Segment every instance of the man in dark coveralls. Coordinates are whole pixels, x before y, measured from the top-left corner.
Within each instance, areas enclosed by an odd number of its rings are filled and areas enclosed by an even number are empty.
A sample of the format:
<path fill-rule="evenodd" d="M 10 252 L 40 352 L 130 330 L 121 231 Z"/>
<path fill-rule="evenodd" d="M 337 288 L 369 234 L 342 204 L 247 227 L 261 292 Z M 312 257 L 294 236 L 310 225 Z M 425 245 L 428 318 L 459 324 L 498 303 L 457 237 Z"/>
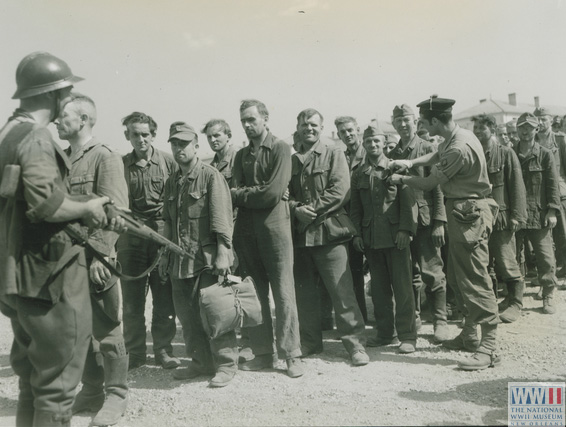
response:
<path fill-rule="evenodd" d="M 489 262 L 488 243 L 498 205 L 489 196 L 491 192 L 485 157 L 481 144 L 472 132 L 462 129 L 453 121 L 451 111 L 455 100 L 433 97 L 418 104 L 420 111 L 420 121 L 432 136 L 439 135 L 444 138 L 437 151 L 412 160 L 393 160 L 393 168 L 405 171 L 414 167 L 434 165 L 428 177 L 405 176 L 397 174 L 392 175 L 392 183 L 406 183 L 410 187 L 428 191 L 440 184 L 446 199 L 447 226 L 449 241 L 448 282 L 456 284 L 464 302 L 460 304 L 467 318 L 460 336 L 443 344 L 450 348 L 476 350 L 473 355 L 459 362 L 459 368 L 466 370 L 477 370 L 495 366 L 502 361 L 497 352 L 496 333 L 499 320 L 497 302 L 487 267 Z M 477 336 L 477 323 L 481 326 L 482 337 L 480 343 Z"/>
<path fill-rule="evenodd" d="M 77 396 L 73 408 L 73 413 L 89 410 L 97 413 L 91 425 L 100 426 L 116 424 L 127 408 L 128 387 L 127 382 L 128 358 L 122 332 L 119 310 L 121 296 L 117 277 L 111 275 L 110 271 L 88 250 L 87 255 L 90 282 L 89 287 L 93 312 L 93 344 L 88 353 L 83 376 L 83 387 Z M 97 117 L 96 107 L 92 98 L 72 92 L 70 101 L 66 104 L 56 122 L 59 138 L 67 141 L 71 144 L 65 151 L 72 165 L 68 178 L 71 195 L 91 195 L 108 196 L 117 206 L 128 207 L 128 193 L 123 171 L 122 157 L 92 136 Z M 84 232 L 88 235 L 92 245 L 111 265 L 116 263 L 115 244 L 119 234 L 109 231 L 97 230 L 89 234 L 89 230 L 84 226 Z"/>
<path fill-rule="evenodd" d="M 237 152 L 234 164 L 231 186 L 232 206 L 239 208 L 234 230 L 234 244 L 236 251 L 256 285 L 261 306 L 264 324 L 248 329 L 250 342 L 255 358 L 240 365 L 240 369 L 254 371 L 273 367 L 274 353 L 273 327 L 269 302 L 269 287 L 271 286 L 276 312 L 276 342 L 278 354 L 286 359 L 288 375 L 293 378 L 302 376 L 304 372 L 301 356 L 298 319 L 293 276 L 293 248 L 289 208 L 286 193 L 291 174 L 291 159 L 290 146 L 270 133 L 267 126 L 269 115 L 266 105 L 257 100 L 244 100 L 240 106 L 240 120 L 251 143 Z"/>
<path fill-rule="evenodd" d="M 156 149 L 152 146 L 157 130 L 157 123 L 149 116 L 140 112 L 133 112 L 121 121 L 126 128 L 124 132 L 126 138 L 132 145 L 133 151 L 123 157 L 125 176 L 129 192 L 129 206 L 134 216 L 146 225 L 159 233 L 163 233 L 164 223 L 162 216 L 164 186 L 167 178 L 178 169 L 171 155 Z M 172 296 L 172 288 L 170 279 L 161 280 L 157 267 L 140 279 L 134 280 L 120 280 L 123 296 L 123 316 L 124 336 L 129 357 L 129 370 L 146 364 L 146 329 L 144 316 L 147 285 L 151 291 L 153 307 L 151 325 L 155 363 L 167 369 L 173 369 L 180 366 L 180 361 L 173 356 L 172 341 L 176 334 L 175 314 Z M 137 276 L 144 272 L 156 258 L 159 247 L 155 243 L 125 234 L 118 241 L 118 259 L 125 274 Z"/>
<path fill-rule="evenodd" d="M 20 106 L 0 131 L 0 250 L 0 311 L 11 319 L 14 338 L 10 358 L 11 366 L 19 377 L 19 394 L 16 418 L 16 426 L 70 426 L 75 391 L 81 377 L 91 336 L 92 320 L 85 255 L 83 248 L 74 244 L 63 229 L 67 222 L 80 219 L 89 227 L 102 228 L 108 223 L 102 206 L 110 201 L 108 197 L 96 198 L 84 203 L 69 199 L 66 179 L 70 165 L 66 155 L 53 140 L 46 126 L 56 119 L 69 97 L 73 84 L 83 79 L 74 75 L 64 61 L 46 52 L 37 52 L 24 57 L 16 71 L 17 90 L 13 97 L 20 100 Z"/>

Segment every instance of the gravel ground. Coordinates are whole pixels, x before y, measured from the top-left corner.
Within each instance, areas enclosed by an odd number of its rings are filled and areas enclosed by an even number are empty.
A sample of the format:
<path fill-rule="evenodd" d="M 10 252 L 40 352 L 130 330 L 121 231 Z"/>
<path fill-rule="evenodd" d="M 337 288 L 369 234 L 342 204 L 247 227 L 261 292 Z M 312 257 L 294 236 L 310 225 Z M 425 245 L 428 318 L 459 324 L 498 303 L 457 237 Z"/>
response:
<path fill-rule="evenodd" d="M 230 385 L 219 390 L 207 387 L 208 378 L 198 378 L 192 381 L 174 381 L 170 372 L 150 364 L 129 372 L 130 398 L 128 410 L 117 426 L 221 426 L 340 425 L 507 425 L 507 383 L 514 381 L 566 381 L 566 349 L 566 291 L 558 291 L 556 296 L 557 314 L 542 315 L 542 302 L 534 300 L 537 288 L 527 287 L 522 317 L 516 323 L 500 325 L 498 337 L 503 363 L 496 368 L 473 372 L 457 370 L 456 362 L 467 354 L 448 350 L 431 343 L 432 325 L 425 322 L 419 333 L 416 353 L 409 355 L 398 355 L 395 347 L 368 348 L 371 363 L 363 367 L 351 367 L 341 342 L 334 339 L 336 331 L 325 332 L 325 353 L 304 359 L 307 374 L 295 380 L 286 376 L 284 361 L 272 370 L 257 372 L 239 372 Z M 3 315 L 0 319 L 0 425 L 14 425 L 17 394 L 17 379 L 9 365 L 9 353 L 12 335 L 8 320 Z M 75 415 L 72 426 L 88 426 L 94 414 Z M 181 358 L 184 354 L 180 327 L 175 342 L 175 354 Z M 451 322 L 450 327 L 455 336 L 459 332 L 457 322 Z M 368 338 L 374 333 L 369 325 L 366 330 Z"/>

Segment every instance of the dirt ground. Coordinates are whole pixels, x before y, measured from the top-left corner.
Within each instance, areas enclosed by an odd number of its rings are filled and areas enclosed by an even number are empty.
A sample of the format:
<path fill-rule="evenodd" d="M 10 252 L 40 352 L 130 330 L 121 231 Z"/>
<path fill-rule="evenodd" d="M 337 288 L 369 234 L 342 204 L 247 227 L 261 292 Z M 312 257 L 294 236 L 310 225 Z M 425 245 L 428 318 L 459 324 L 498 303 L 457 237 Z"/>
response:
<path fill-rule="evenodd" d="M 507 425 L 507 383 L 515 381 L 566 381 L 566 291 L 558 291 L 556 295 L 557 314 L 544 316 L 541 310 L 542 302 L 534 299 L 537 288 L 527 287 L 522 317 L 516 323 L 500 325 L 499 342 L 503 363 L 496 368 L 473 372 L 457 370 L 456 361 L 467 354 L 448 350 L 432 343 L 432 325 L 425 322 L 419 334 L 416 353 L 409 355 L 398 355 L 395 347 L 368 348 L 371 362 L 365 367 L 351 367 L 342 343 L 334 339 L 336 331 L 325 332 L 324 353 L 304 359 L 307 374 L 295 380 L 286 376 L 284 361 L 276 369 L 257 372 L 239 372 L 229 386 L 219 389 L 209 388 L 205 377 L 190 381 L 175 381 L 170 372 L 150 364 L 132 371 L 129 376 L 130 398 L 128 410 L 117 426 L 246 426 L 377 425 Z M 9 354 L 12 336 L 10 325 L 6 317 L 0 316 L 0 425 L 14 425 L 17 394 L 17 379 L 9 365 Z M 72 426 L 88 426 L 94 414 L 83 413 L 73 417 Z M 177 357 L 185 356 L 180 327 L 174 344 Z M 450 327 L 455 336 L 459 332 L 457 322 L 451 322 Z M 375 333 L 370 324 L 366 330 L 368 338 Z"/>

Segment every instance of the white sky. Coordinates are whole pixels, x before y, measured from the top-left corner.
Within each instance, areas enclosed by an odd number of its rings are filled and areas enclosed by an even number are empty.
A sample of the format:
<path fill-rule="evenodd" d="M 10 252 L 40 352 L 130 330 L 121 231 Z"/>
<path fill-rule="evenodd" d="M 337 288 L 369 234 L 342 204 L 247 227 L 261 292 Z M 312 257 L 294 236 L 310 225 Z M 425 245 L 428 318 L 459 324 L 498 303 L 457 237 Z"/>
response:
<path fill-rule="evenodd" d="M 288 138 L 294 130 L 298 111 L 313 106 L 325 116 L 327 136 L 334 130 L 333 119 L 339 115 L 354 115 L 362 127 L 376 116 L 387 120 L 395 104 L 406 103 L 414 105 L 434 93 L 457 100 L 455 112 L 469 108 L 485 97 L 506 101 L 508 93 L 517 92 L 519 102 L 532 103 L 535 95 L 540 96 L 542 105 L 566 105 L 566 87 L 564 83 L 566 28 L 566 0 L 250 0 L 99 0 L 87 2 L 72 0 L 2 0 L 0 4 L 0 45 L 2 58 L 0 70 L 0 115 L 7 118 L 18 103 L 10 98 L 15 90 L 15 70 L 20 60 L 31 51 L 46 50 L 66 60 L 76 74 L 87 79 L 77 85 L 77 90 L 92 97 L 97 102 L 99 119 L 94 131 L 101 139 L 124 154 L 132 149 L 123 136 L 120 119 L 135 110 L 152 115 L 159 124 L 156 147 L 167 150 L 168 124 L 182 119 L 200 130 L 209 118 L 224 118 L 232 125 L 235 145 L 246 139 L 239 123 L 239 101 L 251 97 L 264 101 L 270 111 L 271 131 L 280 138 Z M 210 152 L 203 134 L 199 138 L 203 158 Z"/>

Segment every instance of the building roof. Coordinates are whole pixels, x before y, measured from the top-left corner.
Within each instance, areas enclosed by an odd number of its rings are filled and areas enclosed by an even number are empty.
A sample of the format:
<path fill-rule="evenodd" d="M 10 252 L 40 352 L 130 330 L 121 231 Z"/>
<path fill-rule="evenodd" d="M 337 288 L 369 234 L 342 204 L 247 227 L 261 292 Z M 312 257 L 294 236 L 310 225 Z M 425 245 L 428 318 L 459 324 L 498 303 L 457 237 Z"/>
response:
<path fill-rule="evenodd" d="M 535 104 L 519 103 L 515 105 L 505 102 L 497 100 L 488 99 L 482 101 L 477 105 L 458 113 L 454 115 L 454 120 L 460 120 L 469 118 L 481 114 L 514 114 L 519 115 L 526 112 L 532 112 L 536 109 Z M 558 115 L 562 116 L 566 115 L 566 107 L 562 106 L 551 106 L 542 104 L 554 115 Z"/>

